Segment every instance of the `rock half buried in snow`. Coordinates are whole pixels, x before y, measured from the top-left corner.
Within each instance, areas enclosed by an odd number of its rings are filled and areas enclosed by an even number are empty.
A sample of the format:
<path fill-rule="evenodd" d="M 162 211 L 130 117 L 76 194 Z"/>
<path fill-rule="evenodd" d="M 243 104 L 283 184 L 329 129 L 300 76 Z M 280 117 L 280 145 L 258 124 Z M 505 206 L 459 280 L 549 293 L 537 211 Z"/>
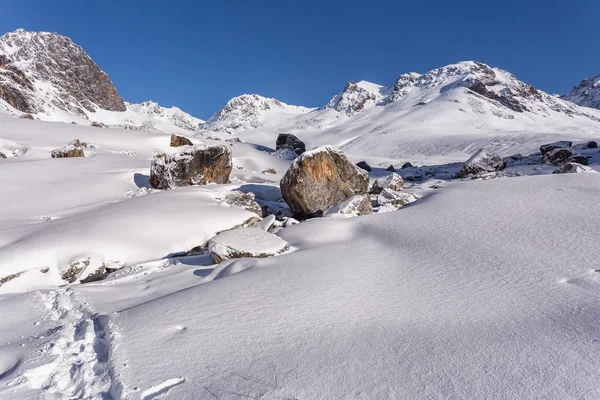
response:
<path fill-rule="evenodd" d="M 370 196 L 367 194 L 362 195 L 357 195 L 350 198 L 341 203 L 330 208 L 325 214 L 326 217 L 343 218 L 349 218 L 364 215 L 368 215 L 373 213 Z"/>
<path fill-rule="evenodd" d="M 382 192 L 386 188 L 396 191 L 398 191 L 402 189 L 404 185 L 404 181 L 402 177 L 396 173 L 392 173 L 392 174 L 382 177 L 376 179 L 373 183 L 368 193 L 374 194 L 378 194 Z"/>
<path fill-rule="evenodd" d="M 555 148 L 548 151 L 544 154 L 541 161 L 545 164 L 559 165 L 563 164 L 569 160 L 573 155 L 572 151 L 567 148 Z"/>
<path fill-rule="evenodd" d="M 188 138 L 174 134 L 171 134 L 170 141 L 170 147 L 174 147 L 189 146 L 193 145 L 193 144 Z"/>
<path fill-rule="evenodd" d="M 576 173 L 596 173 L 598 172 L 591 168 L 584 165 L 573 162 L 567 162 L 565 165 L 558 169 L 554 171 L 553 170 L 553 174 Z"/>
<path fill-rule="evenodd" d="M 276 140 L 276 150 L 280 150 L 289 149 L 293 151 L 296 155 L 300 155 L 306 151 L 305 144 L 299 138 L 292 134 L 288 133 L 279 134 Z"/>
<path fill-rule="evenodd" d="M 316 213 L 326 211 L 332 206 L 340 203 L 353 196 L 366 193 L 369 182 L 368 173 L 350 162 L 344 153 L 328 146 L 323 146 L 303 154 L 293 162 L 282 179 L 280 184 L 283 197 L 296 217 L 301 219 L 310 217 Z"/>
<path fill-rule="evenodd" d="M 242 258 L 264 258 L 280 254 L 290 249 L 290 245 L 285 241 L 279 237 L 264 230 L 259 228 L 240 228 L 222 232 L 210 240 L 208 247 L 211 258 L 216 264 L 229 259 Z"/>
<path fill-rule="evenodd" d="M 177 153 L 164 156 L 152 160 L 149 182 L 151 186 L 157 189 L 167 189 L 181 186 L 198 185 L 202 185 L 211 182 L 219 184 L 227 183 L 232 169 L 232 157 L 230 148 L 226 145 L 215 145 L 209 146 L 197 145 L 185 149 Z"/>
<path fill-rule="evenodd" d="M 412 194 L 404 192 L 400 192 L 396 191 L 386 188 L 377 196 L 377 202 L 379 206 L 392 206 L 398 208 L 409 204 L 417 200 L 417 197 Z"/>
<path fill-rule="evenodd" d="M 469 175 L 473 175 L 503 170 L 506 166 L 506 161 L 499 156 L 484 149 L 480 149 L 471 157 L 466 161 L 462 169 L 454 177 L 463 178 Z"/>
<path fill-rule="evenodd" d="M 567 149 L 571 148 L 573 142 L 569 141 L 558 141 L 551 143 L 542 145 L 540 148 L 540 152 L 544 155 L 549 152 L 556 149 Z"/>
<path fill-rule="evenodd" d="M 60 158 L 81 157 L 85 157 L 84 150 L 78 138 L 61 147 L 52 151 L 51 154 L 52 158 Z"/>
<path fill-rule="evenodd" d="M 231 190 L 218 198 L 222 198 L 225 203 L 232 207 L 236 207 L 248 211 L 252 212 L 263 218 L 263 211 L 261 207 L 255 200 L 255 194 L 251 192 L 245 193 L 241 191 L 237 190 Z"/>
<path fill-rule="evenodd" d="M 357 163 L 356 166 L 365 170 L 368 172 L 372 171 L 372 167 L 365 161 L 361 161 Z"/>

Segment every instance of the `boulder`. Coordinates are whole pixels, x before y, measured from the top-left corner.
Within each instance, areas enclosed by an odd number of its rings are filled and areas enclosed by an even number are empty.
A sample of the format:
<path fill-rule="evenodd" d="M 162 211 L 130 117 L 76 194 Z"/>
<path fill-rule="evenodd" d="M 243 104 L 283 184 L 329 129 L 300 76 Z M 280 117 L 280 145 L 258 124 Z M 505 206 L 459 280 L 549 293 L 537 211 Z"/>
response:
<path fill-rule="evenodd" d="M 392 206 L 398 208 L 409 204 L 417 200 L 417 197 L 412 194 L 405 192 L 400 192 L 385 188 L 377 197 L 377 204 L 380 206 Z"/>
<path fill-rule="evenodd" d="M 0 152 L 0 159 L 6 159 L 7 157 L 4 153 Z"/>
<path fill-rule="evenodd" d="M 566 162 L 576 163 L 586 165 L 588 164 L 588 158 L 582 155 L 574 154 L 576 155 L 571 156 Z"/>
<path fill-rule="evenodd" d="M 62 158 L 81 157 L 85 157 L 85 154 L 83 148 L 78 138 L 61 147 L 57 149 L 52 150 L 51 154 L 52 158 Z"/>
<path fill-rule="evenodd" d="M 386 170 L 386 171 L 395 172 L 395 169 L 393 165 L 390 165 Z"/>
<path fill-rule="evenodd" d="M 372 171 L 372 167 L 365 161 L 361 161 L 356 164 L 356 166 L 365 170 L 365 171 L 370 172 Z"/>
<path fill-rule="evenodd" d="M 29 113 L 25 114 L 24 114 L 19 117 L 22 119 L 26 119 L 33 120 L 34 118 L 32 114 L 27 114 Z"/>
<path fill-rule="evenodd" d="M 404 181 L 402 177 L 394 172 L 392 174 L 382 177 L 376 179 L 371 186 L 369 193 L 374 194 L 378 194 L 382 192 L 386 188 L 396 191 L 398 191 L 402 189 L 404 185 Z"/>
<path fill-rule="evenodd" d="M 553 170 L 553 174 L 576 173 L 596 173 L 598 172 L 591 168 L 584 165 L 573 162 L 567 162 L 565 165 L 558 169 L 554 171 Z"/>
<path fill-rule="evenodd" d="M 267 169 L 262 171 L 262 174 L 276 174 L 279 172 L 274 168 L 269 168 Z"/>
<path fill-rule="evenodd" d="M 306 147 L 304 143 L 299 138 L 292 134 L 288 133 L 282 133 L 277 136 L 276 142 L 276 150 L 282 151 L 288 149 L 297 155 L 301 155 L 306 151 Z"/>
<path fill-rule="evenodd" d="M 265 258 L 280 254 L 290 249 L 290 245 L 285 241 L 279 237 L 260 228 L 240 228 L 223 232 L 212 238 L 208 244 L 208 249 L 211 259 L 217 264 L 229 259 L 244 258 Z"/>
<path fill-rule="evenodd" d="M 329 146 L 324 146 L 302 154 L 292 163 L 280 182 L 282 196 L 296 217 L 302 219 L 308 218 L 318 212 L 323 212 L 332 206 L 340 203 L 353 196 L 367 193 L 369 177 L 367 172 L 351 163 L 344 153 Z"/>
<path fill-rule="evenodd" d="M 255 194 L 251 192 L 245 193 L 241 191 L 237 190 L 233 190 L 223 195 L 223 201 L 229 205 L 229 206 L 238 208 L 255 213 L 261 218 L 264 216 L 263 211 L 261 207 L 255 200 Z"/>
<path fill-rule="evenodd" d="M 158 189 L 168 189 L 181 186 L 198 185 L 202 185 L 211 182 L 219 184 L 227 183 L 232 169 L 232 157 L 230 148 L 226 145 L 214 145 L 208 146 L 198 145 L 188 147 L 177 153 L 154 158 L 151 163 L 151 168 L 149 182 L 152 187 Z"/>
<path fill-rule="evenodd" d="M 558 147 L 544 153 L 542 160 L 543 164 L 561 165 L 568 161 L 573 155 L 572 151 L 567 148 L 558 148 Z"/>
<path fill-rule="evenodd" d="M 588 141 L 587 144 L 587 148 L 598 148 L 598 143 L 595 141 Z"/>
<path fill-rule="evenodd" d="M 414 167 L 410 162 L 406 162 L 402 165 L 401 169 L 413 168 Z"/>
<path fill-rule="evenodd" d="M 189 146 L 193 145 L 193 144 L 188 138 L 174 134 L 172 134 L 170 138 L 170 147 L 174 147 Z"/>
<path fill-rule="evenodd" d="M 506 161 L 499 156 L 484 149 L 480 149 L 471 157 L 467 160 L 460 171 L 454 176 L 458 178 L 463 178 L 470 175 L 474 175 L 502 170 L 506 167 Z"/>
<path fill-rule="evenodd" d="M 326 217 L 343 218 L 349 218 L 364 215 L 368 215 L 373 213 L 370 195 L 366 194 L 363 195 L 358 195 L 351 197 L 343 202 L 330 208 L 325 214 Z"/>
<path fill-rule="evenodd" d="M 107 126 L 103 123 L 94 121 L 95 122 L 92 122 L 91 126 L 93 127 L 102 128 Z"/>
<path fill-rule="evenodd" d="M 551 143 L 542 145 L 540 148 L 540 152 L 544 155 L 549 152 L 556 149 L 567 149 L 571 148 L 573 142 L 569 141 L 558 141 Z"/>

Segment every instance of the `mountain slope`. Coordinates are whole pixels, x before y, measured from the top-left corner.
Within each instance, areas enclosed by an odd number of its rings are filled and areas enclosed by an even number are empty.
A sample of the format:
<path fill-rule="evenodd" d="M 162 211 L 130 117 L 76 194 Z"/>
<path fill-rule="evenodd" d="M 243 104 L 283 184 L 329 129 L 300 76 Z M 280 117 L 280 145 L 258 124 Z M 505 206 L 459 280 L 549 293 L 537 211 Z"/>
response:
<path fill-rule="evenodd" d="M 563 99 L 574 103 L 580 106 L 600 109 L 600 75 L 590 78 L 585 79 L 578 85 L 573 88 L 567 95 L 563 96 Z"/>

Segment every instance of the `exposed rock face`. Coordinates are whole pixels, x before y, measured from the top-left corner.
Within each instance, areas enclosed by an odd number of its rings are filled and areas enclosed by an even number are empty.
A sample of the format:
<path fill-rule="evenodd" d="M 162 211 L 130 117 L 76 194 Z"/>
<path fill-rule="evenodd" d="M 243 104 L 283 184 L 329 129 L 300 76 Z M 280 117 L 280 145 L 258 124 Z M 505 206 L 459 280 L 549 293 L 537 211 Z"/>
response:
<path fill-rule="evenodd" d="M 554 171 L 553 170 L 553 174 L 576 173 L 596 173 L 598 172 L 589 167 L 573 162 L 567 162 L 565 165 L 558 169 Z"/>
<path fill-rule="evenodd" d="M 170 141 L 170 147 L 174 147 L 189 146 L 193 145 L 193 144 L 188 138 L 174 134 L 171 134 Z"/>
<path fill-rule="evenodd" d="M 342 92 L 336 96 L 333 97 L 327 106 L 327 108 L 332 108 L 339 112 L 344 112 L 348 115 L 352 115 L 361 111 L 367 107 L 374 105 L 380 102 L 384 99 L 384 93 L 385 89 L 381 86 L 365 81 L 361 81 L 357 83 L 353 81 L 349 81 Z"/>
<path fill-rule="evenodd" d="M 211 182 L 222 184 L 227 183 L 232 169 L 232 157 L 230 148 L 226 145 L 213 145 L 211 146 L 191 146 L 177 153 L 155 158 L 152 161 L 149 182 L 152 187 L 158 189 L 168 189 L 181 186 L 198 185 L 202 185 Z"/>
<path fill-rule="evenodd" d="M 366 194 L 363 195 L 357 195 L 350 198 L 341 203 L 330 208 L 325 214 L 326 217 L 343 218 L 349 218 L 364 215 L 368 215 L 373 213 L 370 195 Z"/>
<path fill-rule="evenodd" d="M 394 172 L 392 174 L 376 179 L 373 183 L 369 191 L 369 193 L 373 194 L 377 194 L 381 193 L 384 189 L 388 188 L 394 191 L 400 191 L 404 186 L 404 182 L 402 177 Z"/>
<path fill-rule="evenodd" d="M 562 149 L 564 148 L 569 149 L 571 148 L 573 143 L 570 141 L 557 141 L 559 142 L 548 143 L 550 144 L 545 144 L 540 147 L 540 151 L 542 155 L 544 155 L 549 152 L 556 149 Z"/>
<path fill-rule="evenodd" d="M 329 146 L 324 146 L 303 154 L 293 162 L 281 181 L 281 189 L 283 197 L 296 217 L 301 218 L 307 218 L 318 212 L 324 212 L 334 205 L 340 203 L 353 196 L 366 193 L 369 182 L 368 172 L 353 165 L 343 153 Z"/>
<path fill-rule="evenodd" d="M 600 75 L 590 78 L 584 79 L 580 84 L 576 86 L 566 95 L 562 98 L 581 106 L 600 109 Z"/>
<path fill-rule="evenodd" d="M 81 157 L 85 157 L 84 150 L 79 139 L 77 139 L 63 146 L 58 149 L 53 150 L 51 153 L 52 158 L 60 158 Z"/>
<path fill-rule="evenodd" d="M 45 96 L 51 104 L 66 111 L 85 116 L 83 109 L 93 112 L 98 108 L 114 111 L 125 111 L 126 106 L 109 78 L 92 60 L 81 47 L 77 46 L 68 38 L 55 33 L 41 32 L 27 32 L 21 29 L 5 35 L 0 38 L 0 79 L 0 96 L 16 109 L 24 112 L 33 113 L 41 111 L 43 107 L 35 93 L 34 82 L 42 82 L 49 87 Z"/>
<path fill-rule="evenodd" d="M 365 171 L 370 172 L 372 171 L 372 167 L 365 161 L 361 161 L 356 164 L 356 166 L 365 170 Z"/>
<path fill-rule="evenodd" d="M 379 206 L 391 206 L 397 208 L 407 205 L 417 200 L 416 196 L 412 194 L 404 192 L 400 192 L 385 188 L 377 197 L 377 202 Z"/>
<path fill-rule="evenodd" d="M 572 151 L 567 148 L 553 148 L 552 150 L 548 151 L 544 154 L 543 153 L 542 162 L 546 164 L 559 165 L 563 164 L 569 160 L 573 155 Z"/>
<path fill-rule="evenodd" d="M 265 258 L 280 254 L 290 249 L 289 244 L 279 237 L 260 228 L 242 228 L 238 229 L 234 229 L 220 233 L 209 241 L 208 248 L 211 258 L 217 264 L 229 259 L 244 258 Z"/>
<path fill-rule="evenodd" d="M 470 175 L 475 175 L 483 173 L 486 173 L 503 170 L 506 166 L 506 161 L 499 156 L 484 149 L 480 149 L 471 157 L 465 163 L 462 169 L 454 176 L 458 178 L 463 178 Z"/>
<path fill-rule="evenodd" d="M 288 133 L 282 133 L 278 135 L 276 142 L 276 150 L 283 150 L 288 149 L 297 155 L 300 155 L 306 151 L 305 144 L 299 138 L 292 134 Z"/>
<path fill-rule="evenodd" d="M 240 208 L 252 212 L 256 214 L 260 217 L 264 217 L 262 207 L 255 201 L 255 194 L 251 192 L 245 193 L 241 191 L 237 190 L 233 190 L 227 193 L 223 196 L 223 200 L 230 206 Z"/>
<path fill-rule="evenodd" d="M 586 165 L 588 164 L 588 159 L 584 156 L 575 154 L 567 159 L 567 163 L 568 162 L 576 163 Z"/>

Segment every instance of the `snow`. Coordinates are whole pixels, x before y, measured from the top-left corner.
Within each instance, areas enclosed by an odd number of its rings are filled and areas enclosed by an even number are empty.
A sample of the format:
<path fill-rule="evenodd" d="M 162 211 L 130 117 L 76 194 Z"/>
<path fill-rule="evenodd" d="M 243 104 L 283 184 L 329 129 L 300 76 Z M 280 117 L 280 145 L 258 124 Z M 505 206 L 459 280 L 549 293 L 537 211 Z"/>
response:
<path fill-rule="evenodd" d="M 280 254 L 289 250 L 289 244 L 275 235 L 260 228 L 244 228 L 240 229 L 234 229 L 220 233 L 209 241 L 209 251 L 213 259 L 224 260 L 245 257 L 265 257 Z"/>

